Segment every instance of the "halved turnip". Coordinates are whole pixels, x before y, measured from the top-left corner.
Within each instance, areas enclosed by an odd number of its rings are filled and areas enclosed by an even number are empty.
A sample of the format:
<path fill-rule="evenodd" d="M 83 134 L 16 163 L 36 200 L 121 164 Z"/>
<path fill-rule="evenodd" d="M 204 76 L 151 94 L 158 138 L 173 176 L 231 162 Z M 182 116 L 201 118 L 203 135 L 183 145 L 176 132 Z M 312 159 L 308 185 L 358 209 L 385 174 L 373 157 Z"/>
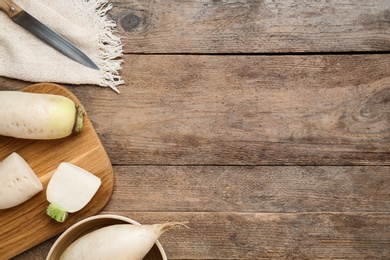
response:
<path fill-rule="evenodd" d="M 86 206 L 98 190 L 101 184 L 101 179 L 86 170 L 67 162 L 62 162 L 51 177 L 46 192 L 47 199 L 50 203 L 47 209 L 47 214 L 58 222 L 64 222 L 68 216 L 68 213 L 72 213 L 80 210 Z"/>
<path fill-rule="evenodd" d="M 20 155 L 14 152 L 4 159 L 0 164 L 0 209 L 4 209 L 16 206 L 26 201 L 35 195 L 43 189 L 42 183 L 28 164 Z"/>

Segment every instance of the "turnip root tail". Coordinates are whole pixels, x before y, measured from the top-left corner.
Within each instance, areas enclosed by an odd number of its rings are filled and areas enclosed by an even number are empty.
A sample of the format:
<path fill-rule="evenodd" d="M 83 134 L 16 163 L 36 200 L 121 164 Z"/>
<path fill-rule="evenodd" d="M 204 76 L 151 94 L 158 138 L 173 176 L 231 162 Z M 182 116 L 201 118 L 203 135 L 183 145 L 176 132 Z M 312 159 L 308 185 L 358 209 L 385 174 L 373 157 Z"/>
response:
<path fill-rule="evenodd" d="M 190 228 L 182 222 L 168 222 L 166 223 L 161 224 L 157 224 L 158 226 L 158 230 L 162 233 L 163 233 L 169 230 L 180 227 L 183 227 Z"/>
<path fill-rule="evenodd" d="M 73 131 L 76 133 L 82 132 L 84 128 L 84 117 L 86 113 L 84 107 L 80 104 L 76 104 L 76 114 L 75 123 Z"/>

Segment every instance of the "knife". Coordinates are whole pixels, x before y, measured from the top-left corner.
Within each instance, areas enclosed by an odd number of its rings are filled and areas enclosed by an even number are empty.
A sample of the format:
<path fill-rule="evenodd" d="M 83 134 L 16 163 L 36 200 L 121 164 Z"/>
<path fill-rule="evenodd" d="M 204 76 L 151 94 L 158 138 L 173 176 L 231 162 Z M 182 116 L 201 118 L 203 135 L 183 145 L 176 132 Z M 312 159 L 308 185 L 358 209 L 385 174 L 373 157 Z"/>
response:
<path fill-rule="evenodd" d="M 99 67 L 85 54 L 73 44 L 69 41 L 55 32 L 32 16 L 17 5 L 11 0 L 0 0 L 0 10 L 4 11 L 13 21 L 21 26 L 33 34 L 41 40 L 45 42 L 57 50 L 71 59 L 90 68 L 94 69 L 99 70 Z"/>

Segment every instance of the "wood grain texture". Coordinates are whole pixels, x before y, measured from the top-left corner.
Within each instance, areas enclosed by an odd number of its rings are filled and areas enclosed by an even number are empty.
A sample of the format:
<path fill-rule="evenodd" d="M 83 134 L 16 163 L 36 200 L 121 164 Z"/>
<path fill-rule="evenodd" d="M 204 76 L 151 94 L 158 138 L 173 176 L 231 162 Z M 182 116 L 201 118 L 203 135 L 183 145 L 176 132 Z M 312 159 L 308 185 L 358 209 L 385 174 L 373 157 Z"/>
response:
<path fill-rule="evenodd" d="M 113 164 L 200 165 L 390 165 L 390 149 L 387 144 L 390 140 L 389 116 L 390 106 L 390 54 L 376 55 L 253 56 L 143 55 L 126 55 L 123 76 L 128 85 L 121 89 L 121 94 L 117 95 L 108 90 L 97 87 L 93 88 L 71 87 L 83 102 Z"/>
<path fill-rule="evenodd" d="M 170 259 L 388 259 L 390 254 L 390 195 L 388 187 L 390 183 L 390 123 L 390 0 L 367 1 L 351 0 L 298 1 L 286 0 L 239 1 L 205 0 L 197 1 L 117 0 L 109 14 L 117 21 L 125 52 L 122 75 L 125 82 L 119 95 L 101 87 L 66 85 L 84 105 L 91 121 L 113 165 L 116 182 L 111 199 L 101 213 L 120 214 L 146 224 L 169 221 L 189 221 L 190 229 L 180 229 L 165 234 L 159 239 Z M 14 260 L 45 259 L 55 237 L 17 256 Z M 30 83 L 0 77 L 0 88 L 18 90 Z"/>
<path fill-rule="evenodd" d="M 20 205 L 8 209 L 0 210 L 0 221 L 1 225 L 0 234 L 0 259 L 7 259 L 20 253 L 62 232 L 76 222 L 84 218 L 98 213 L 107 203 L 113 190 L 114 181 L 113 170 L 109 159 L 87 115 L 84 120 L 84 131 L 79 134 L 56 140 L 37 140 L 17 139 L 9 137 L 0 137 L 0 159 L 2 160 L 12 152 L 16 152 L 24 158 L 39 178 L 43 185 L 43 190 L 32 198 Z M 87 170 L 102 179 L 102 184 L 97 192 L 88 205 L 78 212 L 70 214 L 67 220 L 63 223 L 56 222 L 46 215 L 46 208 L 48 204 L 45 191 L 52 174 L 61 162 L 69 162 Z M 76 96 L 61 86 L 43 83 L 32 85 L 22 90 L 37 93 L 48 93 L 62 95 L 70 98 L 76 102 L 80 103 Z"/>
<path fill-rule="evenodd" d="M 224 212 L 216 213 L 199 212 L 195 213 L 173 212 L 134 212 L 118 211 L 117 214 L 136 219 L 145 224 L 160 222 L 169 219 L 173 220 L 188 221 L 189 229 L 178 229 L 165 233 L 159 240 L 163 246 L 169 259 L 305 259 L 386 259 L 390 253 L 389 246 L 390 242 L 389 215 L 384 213 L 301 213 L 281 214 Z M 22 254 L 13 260 L 28 260 L 43 259 L 54 241 L 52 240 L 30 250 L 28 254 Z"/>
<path fill-rule="evenodd" d="M 143 223 L 156 222 L 169 218 L 184 220 L 189 219 L 190 230 L 183 229 L 168 233 L 160 239 L 169 259 L 303 259 L 361 259 L 366 258 L 385 259 L 390 254 L 389 247 L 390 241 L 389 218 L 388 214 L 358 213 L 360 214 L 324 213 L 272 214 L 206 213 L 168 213 L 164 214 L 146 213 L 137 214 L 120 212 L 124 215 L 129 215 L 141 220 Z"/>
<path fill-rule="evenodd" d="M 176 211 L 183 212 L 233 212 L 252 213 L 256 212 L 269 213 L 320 212 L 390 212 L 390 192 L 386 187 L 390 186 L 390 167 L 377 167 L 373 166 L 357 167 L 331 166 L 318 167 L 306 166 L 301 167 L 275 166 L 244 167 L 238 166 L 115 166 L 115 173 L 116 184 L 110 201 L 103 210 L 107 212 L 116 211 L 153 212 Z"/>
<path fill-rule="evenodd" d="M 390 51 L 390 2 L 386 0 L 368 1 L 353 0 L 349 1 L 338 0 L 326 1 L 294 1 L 290 0 L 254 1 L 223 1 L 219 0 L 185 1 L 136 1 L 120 0 L 114 2 L 114 8 L 110 13 L 118 24 L 118 29 L 124 36 L 125 52 L 130 53 L 262 53 L 297 52 L 315 52 Z"/>

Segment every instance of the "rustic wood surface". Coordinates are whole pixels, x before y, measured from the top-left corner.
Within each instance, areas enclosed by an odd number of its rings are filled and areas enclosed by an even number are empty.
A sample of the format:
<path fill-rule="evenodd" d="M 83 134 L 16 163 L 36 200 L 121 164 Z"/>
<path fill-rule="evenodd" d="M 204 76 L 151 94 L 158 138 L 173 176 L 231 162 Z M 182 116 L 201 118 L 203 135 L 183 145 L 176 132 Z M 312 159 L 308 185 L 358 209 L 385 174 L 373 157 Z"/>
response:
<path fill-rule="evenodd" d="M 114 213 L 129 217 L 145 224 L 169 220 L 189 221 L 189 230 L 181 229 L 163 235 L 160 240 L 165 249 L 169 259 L 386 259 L 390 258 L 390 127 L 390 1 L 331 0 L 327 1 L 139 1 L 117 0 L 109 14 L 118 22 L 118 31 L 123 37 L 125 54 L 122 75 L 126 84 L 120 87 L 121 95 L 100 87 L 66 85 L 82 102 L 112 163 L 116 180 L 112 197 L 101 213 Z M 13 258 L 18 259 L 44 259 L 54 241 L 55 237 Z M 18 90 L 32 83 L 0 77 L 2 89 Z"/>

